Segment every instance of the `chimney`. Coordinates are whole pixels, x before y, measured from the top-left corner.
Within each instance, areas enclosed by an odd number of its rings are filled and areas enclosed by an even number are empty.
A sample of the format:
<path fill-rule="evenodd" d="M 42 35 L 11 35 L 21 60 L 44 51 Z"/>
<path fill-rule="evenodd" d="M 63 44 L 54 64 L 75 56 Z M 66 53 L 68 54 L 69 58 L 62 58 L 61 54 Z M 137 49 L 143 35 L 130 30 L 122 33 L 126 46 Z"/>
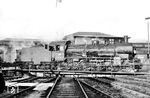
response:
<path fill-rule="evenodd" d="M 126 34 L 124 37 L 124 42 L 127 43 L 128 43 L 128 40 L 129 38 Z"/>

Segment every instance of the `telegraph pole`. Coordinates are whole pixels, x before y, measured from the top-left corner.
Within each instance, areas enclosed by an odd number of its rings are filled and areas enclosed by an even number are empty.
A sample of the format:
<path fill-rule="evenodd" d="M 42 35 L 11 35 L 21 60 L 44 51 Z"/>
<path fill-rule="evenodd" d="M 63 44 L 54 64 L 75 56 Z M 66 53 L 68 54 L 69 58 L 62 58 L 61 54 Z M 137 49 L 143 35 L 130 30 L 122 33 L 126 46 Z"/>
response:
<path fill-rule="evenodd" d="M 148 52 L 147 57 L 149 60 L 149 21 L 147 21 L 147 26 L 148 38 Z M 149 20 L 150 18 L 150 17 L 146 17 L 148 18 L 145 18 L 145 20 Z"/>

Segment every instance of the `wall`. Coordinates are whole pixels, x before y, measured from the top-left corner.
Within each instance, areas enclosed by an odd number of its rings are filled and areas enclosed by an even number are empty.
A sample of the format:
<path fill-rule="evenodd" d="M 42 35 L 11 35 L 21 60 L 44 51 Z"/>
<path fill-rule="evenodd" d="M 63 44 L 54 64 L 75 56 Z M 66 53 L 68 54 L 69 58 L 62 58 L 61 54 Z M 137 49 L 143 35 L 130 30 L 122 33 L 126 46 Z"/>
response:
<path fill-rule="evenodd" d="M 105 43 L 111 44 L 120 43 L 124 43 L 123 39 L 113 38 L 96 38 L 92 37 L 94 38 L 90 37 L 75 37 L 74 42 L 75 40 L 75 44 L 92 44 L 94 40 L 100 41 L 98 42 L 101 44 L 107 44 Z M 114 42 L 111 43 L 109 39 L 114 39 Z"/>
<path fill-rule="evenodd" d="M 92 39 L 90 38 L 80 37 L 76 37 L 75 40 L 75 44 L 92 44 Z"/>

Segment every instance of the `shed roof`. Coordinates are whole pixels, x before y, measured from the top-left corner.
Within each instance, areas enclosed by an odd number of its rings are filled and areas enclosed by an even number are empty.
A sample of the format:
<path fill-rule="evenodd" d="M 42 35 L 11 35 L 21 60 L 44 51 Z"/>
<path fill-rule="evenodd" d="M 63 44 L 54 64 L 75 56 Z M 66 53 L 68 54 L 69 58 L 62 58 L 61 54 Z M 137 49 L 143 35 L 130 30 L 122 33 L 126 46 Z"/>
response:
<path fill-rule="evenodd" d="M 115 38 L 113 37 L 122 38 L 124 37 L 120 37 L 111 35 L 98 32 L 77 32 L 69 35 L 73 35 L 74 37 L 77 36 L 83 37 L 81 36 L 88 37 L 108 37 Z"/>

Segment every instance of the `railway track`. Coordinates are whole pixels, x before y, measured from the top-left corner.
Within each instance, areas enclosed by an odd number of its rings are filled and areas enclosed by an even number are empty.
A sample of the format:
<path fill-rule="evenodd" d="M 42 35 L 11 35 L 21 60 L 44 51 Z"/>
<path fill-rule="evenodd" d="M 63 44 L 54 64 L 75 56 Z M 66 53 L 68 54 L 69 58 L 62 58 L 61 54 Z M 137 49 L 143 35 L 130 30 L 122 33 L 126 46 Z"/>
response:
<path fill-rule="evenodd" d="M 100 90 L 95 88 L 96 87 L 93 87 L 87 83 L 83 81 L 80 80 L 78 81 L 82 84 L 83 88 L 85 91 L 88 97 L 89 98 L 113 98 L 113 96 L 109 95 L 106 93 Z"/>
<path fill-rule="evenodd" d="M 102 77 L 96 78 L 90 77 L 86 78 L 66 77 L 60 77 L 53 79 L 55 78 L 50 79 L 42 78 L 44 79 L 37 77 L 32 77 L 32 78 L 19 81 L 19 83 L 23 81 L 24 82 L 35 82 L 48 83 L 53 81 L 54 85 L 53 86 L 41 91 L 39 90 L 34 90 L 35 86 L 33 86 L 26 88 L 21 89 L 18 93 L 11 95 L 13 94 L 6 95 L 8 94 L 4 94 L 0 96 L 0 98 L 126 98 L 125 92 L 124 94 L 121 94 L 120 90 L 117 89 L 112 86 L 114 85 L 110 84 L 116 80 L 116 79 L 109 77 Z M 127 92 L 126 94 L 128 94 Z M 130 98 L 129 96 L 128 98 Z"/>
<path fill-rule="evenodd" d="M 41 98 L 113 98 L 113 97 L 99 90 L 94 88 L 86 83 L 81 81 L 74 77 L 75 78 L 71 78 L 65 77 L 67 78 L 58 78 L 55 83 L 55 84 L 47 95 L 48 96 L 44 96 Z"/>
<path fill-rule="evenodd" d="M 103 92 L 104 93 L 112 97 L 113 98 L 122 98 L 126 97 L 121 95 L 121 91 L 116 89 L 111 85 L 111 81 L 114 81 L 106 78 L 101 78 L 97 79 L 99 78 L 95 78 L 89 77 L 91 78 L 86 78 L 80 79 L 92 87 Z"/>
<path fill-rule="evenodd" d="M 150 89 L 150 84 L 149 79 L 143 79 L 144 78 L 146 77 L 142 77 L 142 79 L 141 78 L 138 78 L 138 76 L 133 76 L 131 77 L 117 77 L 116 80 L 118 80 L 111 85 L 113 85 L 118 88 L 122 89 L 122 91 L 129 93 L 130 91 L 130 95 L 131 94 L 137 98 L 139 97 L 142 98 L 140 97 L 145 98 L 150 98 L 150 91 L 149 87 Z"/>
<path fill-rule="evenodd" d="M 14 94 L 10 94 L 4 93 L 0 95 L 0 98 L 30 98 L 25 96 L 35 95 L 32 93 L 39 92 L 34 90 L 33 89 L 37 86 L 35 85 L 36 86 L 27 87 L 19 90 L 19 92 Z M 46 79 L 39 81 L 38 79 L 39 83 L 46 83 L 54 81 L 56 78 L 48 78 L 50 79 Z M 29 82 L 28 81 L 34 80 L 35 82 L 35 80 L 40 78 L 36 77 L 33 77 L 35 78 L 31 78 L 27 81 L 26 79 L 25 81 Z M 38 98 L 34 96 L 35 97 L 30 97 L 33 98 Z M 21 82 L 22 82 L 22 81 L 21 80 Z M 40 97 L 39 96 L 39 98 L 40 98 Z"/>
<path fill-rule="evenodd" d="M 63 77 L 63 78 L 60 77 L 58 78 L 57 79 L 54 86 L 52 88 L 46 97 L 44 95 L 43 98 L 45 97 L 46 98 L 87 98 L 85 92 L 84 93 L 83 89 L 78 83 L 75 79 L 76 78 L 69 78 L 65 77 L 67 78 Z"/>

